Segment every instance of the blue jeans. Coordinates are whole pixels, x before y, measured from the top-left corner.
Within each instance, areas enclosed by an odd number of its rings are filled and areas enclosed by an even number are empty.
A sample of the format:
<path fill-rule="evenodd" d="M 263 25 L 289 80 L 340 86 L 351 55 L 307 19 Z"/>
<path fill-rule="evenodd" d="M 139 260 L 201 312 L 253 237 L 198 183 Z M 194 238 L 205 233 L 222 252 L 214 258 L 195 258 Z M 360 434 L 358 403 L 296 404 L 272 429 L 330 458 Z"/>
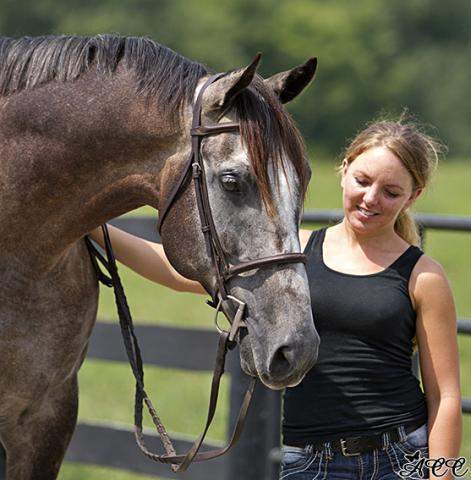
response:
<path fill-rule="evenodd" d="M 401 425 L 400 429 L 401 440 L 397 442 L 390 442 L 387 434 L 383 434 L 383 445 L 381 449 L 354 456 L 345 456 L 340 452 L 332 451 L 330 442 L 326 442 L 322 450 L 314 450 L 310 444 L 304 448 L 283 446 L 283 455 L 281 469 L 280 480 L 389 480 L 406 479 L 415 480 L 429 478 L 427 469 L 420 470 L 420 459 L 428 458 L 428 440 L 427 423 L 407 435 Z M 415 459 L 406 458 L 406 455 L 415 455 Z"/>

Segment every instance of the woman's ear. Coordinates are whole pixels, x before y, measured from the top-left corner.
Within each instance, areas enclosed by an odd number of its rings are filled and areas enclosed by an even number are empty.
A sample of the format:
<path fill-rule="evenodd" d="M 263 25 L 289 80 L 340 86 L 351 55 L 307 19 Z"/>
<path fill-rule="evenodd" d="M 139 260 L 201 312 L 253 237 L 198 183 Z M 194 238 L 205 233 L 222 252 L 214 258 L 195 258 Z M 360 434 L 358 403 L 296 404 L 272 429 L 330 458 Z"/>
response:
<path fill-rule="evenodd" d="M 423 192 L 423 188 L 417 188 L 415 189 L 414 189 L 411 195 L 407 201 L 406 204 L 405 208 L 409 208 L 417 199 L 421 194 Z"/>
<path fill-rule="evenodd" d="M 344 181 L 345 177 L 348 167 L 348 163 L 346 159 L 343 159 L 342 163 L 341 172 L 341 187 L 344 188 Z"/>

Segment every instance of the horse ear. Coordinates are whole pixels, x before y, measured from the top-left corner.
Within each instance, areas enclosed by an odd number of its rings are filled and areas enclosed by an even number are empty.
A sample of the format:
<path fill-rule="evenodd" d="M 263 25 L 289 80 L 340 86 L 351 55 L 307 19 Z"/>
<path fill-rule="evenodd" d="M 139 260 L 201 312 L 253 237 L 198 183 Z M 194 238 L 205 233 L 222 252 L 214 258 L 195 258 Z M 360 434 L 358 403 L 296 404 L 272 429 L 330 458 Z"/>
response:
<path fill-rule="evenodd" d="M 276 74 L 265 80 L 265 84 L 272 88 L 283 104 L 289 102 L 301 93 L 306 86 L 310 83 L 314 76 L 317 66 L 317 58 L 314 57 L 310 59 L 305 63 L 290 70 Z"/>
<path fill-rule="evenodd" d="M 204 114 L 213 113 L 217 113 L 220 115 L 227 110 L 236 96 L 244 89 L 250 85 L 255 75 L 261 58 L 261 54 L 257 53 L 253 60 L 247 67 L 235 70 L 226 75 L 209 86 L 204 96 L 202 109 Z"/>

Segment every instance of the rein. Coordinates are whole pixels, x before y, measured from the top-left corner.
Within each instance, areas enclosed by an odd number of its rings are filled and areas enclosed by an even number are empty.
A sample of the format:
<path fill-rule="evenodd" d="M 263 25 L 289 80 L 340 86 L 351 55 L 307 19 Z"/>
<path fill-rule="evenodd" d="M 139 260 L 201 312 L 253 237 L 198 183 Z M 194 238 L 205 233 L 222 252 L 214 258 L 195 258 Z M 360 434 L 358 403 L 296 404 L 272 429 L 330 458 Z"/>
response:
<path fill-rule="evenodd" d="M 244 424 L 256 382 L 256 378 L 251 378 L 249 385 L 245 394 L 229 444 L 224 448 L 198 453 L 213 419 L 216 410 L 221 377 L 224 373 L 226 351 L 236 345 L 230 338 L 233 334 L 219 328 L 219 337 L 211 388 L 210 398 L 206 422 L 203 432 L 185 454 L 177 455 L 174 446 L 151 401 L 145 390 L 142 358 L 131 315 L 122 284 L 118 272 L 116 262 L 112 248 L 107 226 L 103 224 L 102 228 L 105 242 L 106 261 L 87 236 L 86 241 L 91 256 L 95 258 L 94 265 L 99 268 L 96 259 L 100 261 L 111 277 L 105 277 L 101 271 L 100 279 L 105 285 L 114 287 L 115 298 L 118 312 L 121 331 L 130 366 L 136 381 L 135 387 L 134 430 L 136 442 L 143 453 L 150 459 L 163 463 L 170 463 L 173 471 L 177 472 L 186 470 L 193 461 L 198 462 L 212 459 L 224 454 L 236 443 L 242 432 Z M 160 455 L 149 451 L 145 443 L 142 424 L 144 402 L 151 417 L 165 449 L 166 454 Z"/>
<path fill-rule="evenodd" d="M 191 152 L 177 181 L 170 193 L 166 203 L 159 213 L 158 229 L 160 233 L 167 214 L 177 198 L 191 178 L 194 185 L 200 221 L 208 255 L 211 261 L 217 282 L 217 290 L 212 296 L 212 302 L 207 302 L 216 309 L 215 323 L 219 333 L 219 338 L 214 369 L 207 418 L 203 432 L 185 454 L 176 454 L 174 447 L 144 387 L 143 363 L 131 316 L 119 275 L 106 224 L 102 226 L 107 261 L 97 250 L 88 237 L 85 238 L 94 266 L 97 271 L 99 280 L 114 289 L 121 330 L 126 351 L 136 382 L 134 417 L 136 442 L 143 453 L 149 458 L 155 461 L 172 464 L 172 471 L 185 471 L 192 462 L 204 461 L 223 455 L 235 444 L 241 434 L 257 379 L 251 378 L 241 406 L 236 424 L 229 443 L 223 448 L 205 452 L 199 452 L 216 410 L 220 381 L 224 371 L 226 353 L 236 345 L 236 339 L 240 328 L 247 328 L 243 319 L 245 312 L 246 304 L 228 293 L 227 284 L 232 277 L 244 272 L 268 266 L 301 262 L 306 263 L 306 255 L 299 253 L 288 253 L 271 256 L 231 265 L 223 248 L 212 215 L 205 176 L 204 165 L 200 150 L 202 139 L 206 136 L 229 132 L 239 131 L 239 123 L 224 123 L 213 125 L 201 125 L 201 117 L 203 94 L 209 85 L 226 75 L 226 73 L 220 73 L 210 77 L 203 85 L 194 104 L 191 134 Z M 142 426 L 143 403 L 145 403 L 166 451 L 164 455 L 154 453 L 148 450 L 145 444 Z M 217 317 L 223 306 L 234 307 L 229 309 L 236 312 L 229 319 L 231 326 L 230 331 L 226 331 L 218 326 Z M 105 277 L 98 267 L 97 258 L 109 273 L 111 278 Z"/>

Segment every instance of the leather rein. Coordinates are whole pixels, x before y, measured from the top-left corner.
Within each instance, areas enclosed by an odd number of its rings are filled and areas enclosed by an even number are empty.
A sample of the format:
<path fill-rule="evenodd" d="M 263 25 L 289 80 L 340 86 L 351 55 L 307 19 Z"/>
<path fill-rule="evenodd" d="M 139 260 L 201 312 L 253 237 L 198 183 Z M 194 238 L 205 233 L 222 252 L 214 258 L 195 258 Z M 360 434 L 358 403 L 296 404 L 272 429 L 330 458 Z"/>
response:
<path fill-rule="evenodd" d="M 207 253 L 211 260 L 217 283 L 217 290 L 209 304 L 216 308 L 215 323 L 219 333 L 219 338 L 211 389 L 207 418 L 203 432 L 185 454 L 178 455 L 144 387 L 143 363 L 130 312 L 118 272 L 106 224 L 102 225 L 107 261 L 91 242 L 89 238 L 84 237 L 100 281 L 114 289 L 122 334 L 127 354 L 136 382 L 134 417 L 136 442 L 143 453 L 152 460 L 172 464 L 173 471 L 185 471 L 192 462 L 204 461 L 223 455 L 236 443 L 242 431 L 256 382 L 256 377 L 251 379 L 244 397 L 230 441 L 226 447 L 209 451 L 199 452 L 201 446 L 215 414 L 221 377 L 224 373 L 225 357 L 228 350 L 234 348 L 239 328 L 246 328 L 244 317 L 246 304 L 228 293 L 227 284 L 232 277 L 244 272 L 273 265 L 306 262 L 305 254 L 293 253 L 280 254 L 231 265 L 218 235 L 212 215 L 206 182 L 204 164 L 201 154 L 201 142 L 204 137 L 227 132 L 239 132 L 239 124 L 226 122 L 214 125 L 201 125 L 202 102 L 205 90 L 214 82 L 228 73 L 218 73 L 208 78 L 200 89 L 194 105 L 191 133 L 191 152 L 179 177 L 170 193 L 164 206 L 160 209 L 158 227 L 159 233 L 170 209 L 191 178 L 194 185 L 202 232 L 204 236 Z M 145 403 L 155 425 L 166 452 L 162 455 L 149 451 L 145 444 L 142 425 L 143 402 Z M 216 319 L 224 303 L 232 304 L 236 313 L 228 319 L 231 325 L 230 331 L 226 331 L 219 327 Z M 108 271 L 111 278 L 107 278 L 98 268 L 97 258 Z"/>

